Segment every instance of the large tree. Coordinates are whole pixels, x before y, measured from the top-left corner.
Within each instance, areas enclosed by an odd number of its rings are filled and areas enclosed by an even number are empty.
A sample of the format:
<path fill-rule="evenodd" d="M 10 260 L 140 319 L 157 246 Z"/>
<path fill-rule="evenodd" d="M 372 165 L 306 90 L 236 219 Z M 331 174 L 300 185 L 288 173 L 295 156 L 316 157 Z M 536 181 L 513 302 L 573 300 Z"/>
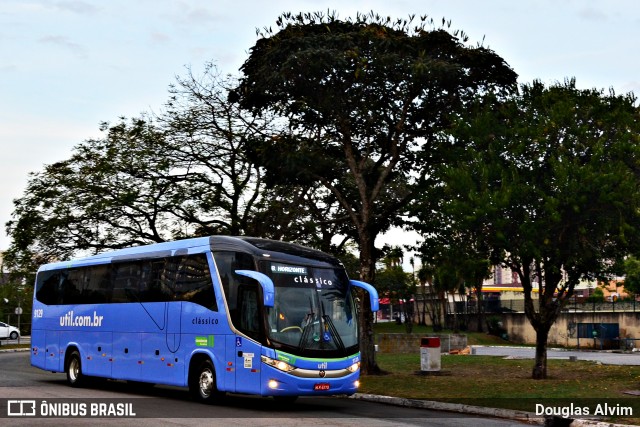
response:
<path fill-rule="evenodd" d="M 233 79 L 221 75 L 213 65 L 208 64 L 203 75 L 196 77 L 190 72 L 170 88 L 171 97 L 160 114 L 129 120 L 123 118 L 116 124 L 102 124 L 103 137 L 82 142 L 75 147 L 69 159 L 45 166 L 43 170 L 32 174 L 22 197 L 14 201 L 15 209 L 6 229 L 13 240 L 6 257 L 15 270 L 32 271 L 41 263 L 88 253 L 199 235 L 222 234 L 242 234 L 296 241 L 329 250 L 332 236 L 341 230 L 325 220 L 328 211 L 335 209 L 336 202 L 327 191 L 317 191 L 316 187 L 264 188 L 261 169 L 245 155 L 247 141 L 273 132 L 271 117 L 255 118 L 226 101 Z"/>
<path fill-rule="evenodd" d="M 440 158 L 434 144 L 434 136 L 449 126 L 448 115 L 460 108 L 475 93 L 498 88 L 511 88 L 517 76 L 498 55 L 483 46 L 467 46 L 464 34 L 434 27 L 424 16 L 415 24 L 412 19 L 392 21 L 372 13 L 343 21 L 333 14 L 314 13 L 301 15 L 284 14 L 277 21 L 276 31 L 264 29 L 241 69 L 243 75 L 235 95 L 242 105 L 257 114 L 273 113 L 287 119 L 289 130 L 255 144 L 253 150 L 272 182 L 300 185 L 321 185 L 332 193 L 341 205 L 335 221 L 349 221 L 351 233 L 358 242 L 361 280 L 374 282 L 376 256 L 375 238 L 393 225 L 398 224 L 407 204 L 416 196 L 416 189 L 431 178 L 431 168 Z M 362 366 L 364 374 L 379 371 L 375 362 L 371 312 L 366 302 L 360 311 Z"/>
<path fill-rule="evenodd" d="M 170 155 L 177 164 L 198 174 L 197 185 L 190 188 L 193 214 L 184 220 L 198 225 L 198 234 L 243 234 L 301 243 L 329 252 L 340 252 L 348 237 L 338 244 L 332 244 L 333 236 L 345 233 L 343 223 L 325 220 L 338 208 L 333 194 L 315 185 L 295 186 L 264 186 L 264 172 L 247 154 L 246 145 L 279 132 L 281 122 L 268 113 L 255 118 L 228 100 L 229 92 L 237 83 L 234 77 L 222 75 L 214 64 L 207 63 L 202 75 L 194 75 L 190 68 L 170 89 L 171 98 L 158 118 L 171 145 Z"/>
<path fill-rule="evenodd" d="M 480 100 L 460 117 L 450 142 L 460 149 L 459 160 L 443 167 L 447 184 L 444 205 L 449 215 L 448 224 L 460 233 L 470 230 L 484 230 L 488 245 L 493 249 L 493 260 L 511 269 L 518 274 L 524 289 L 526 315 L 536 332 L 536 355 L 532 378 L 547 378 L 546 348 L 549 331 L 579 281 L 603 276 L 637 245 L 640 235 L 640 116 L 632 94 L 621 96 L 597 90 L 578 90 L 573 79 L 547 87 L 539 81 L 522 85 L 518 95 L 503 103 L 490 96 Z M 538 291 L 538 305 L 534 299 L 534 290 Z"/>

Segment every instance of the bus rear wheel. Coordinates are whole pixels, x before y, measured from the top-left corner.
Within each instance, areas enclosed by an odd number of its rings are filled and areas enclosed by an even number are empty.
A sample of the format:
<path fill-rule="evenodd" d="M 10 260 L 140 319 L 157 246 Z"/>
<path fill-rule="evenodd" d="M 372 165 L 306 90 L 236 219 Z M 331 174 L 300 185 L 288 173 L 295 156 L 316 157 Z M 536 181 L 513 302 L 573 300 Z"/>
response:
<path fill-rule="evenodd" d="M 220 396 L 216 386 L 216 381 L 215 370 L 210 360 L 206 359 L 201 362 L 190 376 L 189 389 L 192 396 L 196 401 L 209 404 L 215 402 Z"/>
<path fill-rule="evenodd" d="M 73 351 L 69 356 L 66 362 L 66 370 L 67 380 L 68 384 L 74 387 L 78 387 L 84 384 L 84 376 L 82 373 L 81 359 L 78 351 Z"/>

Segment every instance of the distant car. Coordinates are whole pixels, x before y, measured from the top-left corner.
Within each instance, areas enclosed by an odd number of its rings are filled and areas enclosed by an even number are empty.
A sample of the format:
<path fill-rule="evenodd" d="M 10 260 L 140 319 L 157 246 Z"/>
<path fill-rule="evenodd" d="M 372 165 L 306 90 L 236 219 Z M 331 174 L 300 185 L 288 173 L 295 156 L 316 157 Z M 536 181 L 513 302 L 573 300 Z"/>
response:
<path fill-rule="evenodd" d="M 7 324 L 3 322 L 0 322 L 0 339 L 10 339 L 14 340 L 18 339 L 19 335 L 19 331 L 17 328 Z"/>

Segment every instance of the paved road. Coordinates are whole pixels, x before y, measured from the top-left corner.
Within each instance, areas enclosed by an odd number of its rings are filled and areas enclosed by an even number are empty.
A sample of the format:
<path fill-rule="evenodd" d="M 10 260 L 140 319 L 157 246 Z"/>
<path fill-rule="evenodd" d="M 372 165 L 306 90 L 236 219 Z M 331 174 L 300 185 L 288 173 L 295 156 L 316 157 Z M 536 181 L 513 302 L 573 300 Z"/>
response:
<path fill-rule="evenodd" d="M 546 355 L 550 359 L 568 359 L 573 356 L 578 360 L 584 360 L 598 362 L 611 365 L 640 365 L 640 352 L 624 353 L 605 351 L 571 350 L 555 349 L 549 348 Z M 528 358 L 533 359 L 535 355 L 535 349 L 532 347 L 516 347 L 494 346 L 472 346 L 472 354 L 479 355 L 487 355 L 523 358 Z"/>
<path fill-rule="evenodd" d="M 294 404 L 277 403 L 268 398 L 241 396 L 232 396 L 214 406 L 199 404 L 191 401 L 186 390 L 182 388 L 157 386 L 150 389 L 135 389 L 131 384 L 120 381 L 104 381 L 87 388 L 74 388 L 67 386 L 63 374 L 55 374 L 30 367 L 28 352 L 0 353 L 0 425 L 34 425 L 34 419 L 7 417 L 9 400 L 37 400 L 38 407 L 44 399 L 48 404 L 94 402 L 129 402 L 138 416 L 134 419 L 91 419 L 79 417 L 63 418 L 37 418 L 37 425 L 133 425 L 137 427 L 155 427 L 159 425 L 188 426 L 206 425 L 242 426 L 251 425 L 255 427 L 263 426 L 296 427 L 303 425 L 320 426 L 367 426 L 371 427 L 424 426 L 453 427 L 460 426 L 486 427 L 495 426 L 523 426 L 515 421 L 424 409 L 400 407 L 374 402 L 344 398 L 301 398 Z"/>

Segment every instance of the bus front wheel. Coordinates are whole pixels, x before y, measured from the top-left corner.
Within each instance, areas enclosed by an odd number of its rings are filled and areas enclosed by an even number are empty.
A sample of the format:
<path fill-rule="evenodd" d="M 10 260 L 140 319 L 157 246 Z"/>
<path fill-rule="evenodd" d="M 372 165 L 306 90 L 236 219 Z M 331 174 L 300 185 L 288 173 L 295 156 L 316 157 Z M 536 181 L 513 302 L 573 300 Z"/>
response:
<path fill-rule="evenodd" d="M 192 396 L 195 400 L 204 403 L 213 403 L 219 395 L 216 385 L 216 380 L 215 371 L 213 365 L 209 359 L 206 359 L 201 362 L 196 369 L 190 376 L 189 388 Z"/>
<path fill-rule="evenodd" d="M 67 382 L 73 387 L 78 387 L 82 385 L 84 381 L 84 377 L 82 371 L 80 355 L 78 351 L 73 351 L 69 356 L 66 363 L 66 368 Z"/>

